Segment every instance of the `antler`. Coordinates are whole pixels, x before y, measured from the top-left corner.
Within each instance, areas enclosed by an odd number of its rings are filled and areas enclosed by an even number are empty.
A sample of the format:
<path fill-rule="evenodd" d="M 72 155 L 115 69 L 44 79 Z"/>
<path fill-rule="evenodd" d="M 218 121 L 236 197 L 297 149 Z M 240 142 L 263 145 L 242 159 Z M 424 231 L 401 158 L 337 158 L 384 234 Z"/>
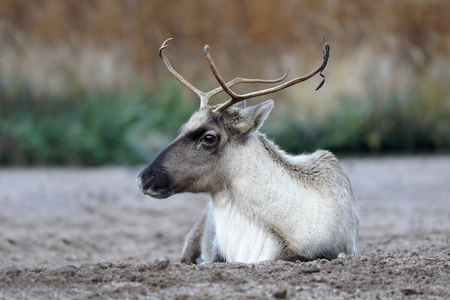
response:
<path fill-rule="evenodd" d="M 158 53 L 160 57 L 163 61 L 170 72 L 187 88 L 199 97 L 201 101 L 201 107 L 205 101 L 207 103 L 208 100 L 205 93 L 199 90 L 192 85 L 186 80 L 173 68 L 165 54 L 162 51 L 169 46 L 166 44 L 174 38 L 170 38 L 165 40 L 161 46 L 158 51 Z"/>
<path fill-rule="evenodd" d="M 311 72 L 305 76 L 296 78 L 284 83 L 274 87 L 262 90 L 241 95 L 236 93 L 230 89 L 231 85 L 226 84 L 218 72 L 216 67 L 209 53 L 209 47 L 207 44 L 204 49 L 204 50 L 213 73 L 220 85 L 227 94 L 231 96 L 231 99 L 227 101 L 215 109 L 214 112 L 218 113 L 233 105 L 238 102 L 251 98 L 268 94 L 276 92 L 301 82 L 307 80 L 315 75 L 320 72 L 320 75 L 324 78 L 322 82 L 317 86 L 316 90 L 322 87 L 325 81 L 325 77 L 322 73 L 326 66 L 329 57 L 330 47 L 328 43 L 324 40 L 323 55 L 323 61 L 321 65 Z"/>
<path fill-rule="evenodd" d="M 159 48 L 158 52 L 160 57 L 163 61 L 170 72 L 187 88 L 199 97 L 201 102 L 200 104 L 200 108 L 206 107 L 211 97 L 223 91 L 223 85 L 228 89 L 228 88 L 241 83 L 277 83 L 283 80 L 287 77 L 288 73 L 287 71 L 282 77 L 273 80 L 269 79 L 252 79 L 242 78 L 238 77 L 226 83 L 221 84 L 221 86 L 208 92 L 203 92 L 196 88 L 185 79 L 173 68 L 165 54 L 164 55 L 163 50 L 169 46 L 166 44 L 174 38 L 169 38 L 163 42 L 162 46 Z M 205 54 L 208 48 L 210 46 L 205 46 Z"/>

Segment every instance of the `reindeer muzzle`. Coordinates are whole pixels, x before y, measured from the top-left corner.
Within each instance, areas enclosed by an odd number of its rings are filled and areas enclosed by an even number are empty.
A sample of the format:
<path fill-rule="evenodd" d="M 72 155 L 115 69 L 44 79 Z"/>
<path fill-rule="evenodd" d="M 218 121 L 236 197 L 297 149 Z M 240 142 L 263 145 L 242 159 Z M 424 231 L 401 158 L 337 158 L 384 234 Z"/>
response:
<path fill-rule="evenodd" d="M 163 199 L 168 197 L 174 194 L 173 185 L 173 181 L 169 173 L 164 169 L 148 167 L 141 172 L 137 178 L 137 184 L 141 192 L 154 198 Z"/>

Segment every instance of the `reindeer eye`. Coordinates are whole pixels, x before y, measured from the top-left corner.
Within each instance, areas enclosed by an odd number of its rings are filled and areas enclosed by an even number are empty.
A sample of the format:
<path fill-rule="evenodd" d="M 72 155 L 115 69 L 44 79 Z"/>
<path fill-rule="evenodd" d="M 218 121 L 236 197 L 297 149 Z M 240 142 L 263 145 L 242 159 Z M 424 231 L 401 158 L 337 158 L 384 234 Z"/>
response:
<path fill-rule="evenodd" d="M 205 144 L 210 146 L 214 144 L 217 141 L 217 137 L 213 135 L 209 134 L 205 135 L 202 139 L 201 142 L 205 143 Z"/>

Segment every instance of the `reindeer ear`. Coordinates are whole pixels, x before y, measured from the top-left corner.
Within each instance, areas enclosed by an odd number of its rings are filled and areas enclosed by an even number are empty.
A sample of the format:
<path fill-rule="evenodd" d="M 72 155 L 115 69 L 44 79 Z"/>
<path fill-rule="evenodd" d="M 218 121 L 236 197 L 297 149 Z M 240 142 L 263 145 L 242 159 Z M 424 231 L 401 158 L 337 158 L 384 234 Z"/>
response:
<path fill-rule="evenodd" d="M 273 100 L 268 100 L 260 104 L 243 109 L 240 113 L 236 121 L 235 125 L 235 129 L 238 133 L 243 134 L 248 134 L 253 132 L 259 129 L 263 124 L 273 107 Z"/>
<path fill-rule="evenodd" d="M 236 108 L 243 109 L 247 108 L 246 107 L 246 101 L 244 100 L 242 101 L 240 101 L 230 107 Z"/>

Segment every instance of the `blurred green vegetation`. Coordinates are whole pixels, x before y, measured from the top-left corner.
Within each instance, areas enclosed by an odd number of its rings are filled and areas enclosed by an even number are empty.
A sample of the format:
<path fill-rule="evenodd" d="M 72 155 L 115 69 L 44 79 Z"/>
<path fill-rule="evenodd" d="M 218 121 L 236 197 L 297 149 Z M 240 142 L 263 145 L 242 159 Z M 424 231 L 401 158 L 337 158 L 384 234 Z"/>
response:
<path fill-rule="evenodd" d="M 186 121 L 194 107 L 192 103 L 181 101 L 180 88 L 173 82 L 169 82 L 159 97 L 150 96 L 139 86 L 131 90 L 117 93 L 73 92 L 69 99 L 44 98 L 40 99 L 33 98 L 29 93 L 26 85 L 19 87 L 16 97 L 11 100 L 1 97 L 0 102 L 0 164 L 5 165 L 88 165 L 92 166 L 110 164 L 134 164 L 144 162 L 174 138 L 179 126 Z"/>
<path fill-rule="evenodd" d="M 280 118 L 273 121 L 265 128 L 270 136 L 287 151 L 297 153 L 304 151 L 312 152 L 318 149 L 325 149 L 342 154 L 346 154 L 405 153 L 441 153 L 450 151 L 450 102 L 446 98 L 432 99 L 418 92 L 416 97 L 403 102 L 398 95 L 394 95 L 383 105 L 377 105 L 379 99 L 370 99 L 364 102 L 350 97 L 342 96 L 335 100 L 340 104 L 336 110 L 330 110 L 326 115 L 319 119 L 307 118 L 300 120 L 284 119 Z"/>
<path fill-rule="evenodd" d="M 197 108 L 198 102 L 183 99 L 179 82 L 170 81 L 158 95 L 150 95 L 139 85 L 127 91 L 110 93 L 73 91 L 68 99 L 47 98 L 37 98 L 29 93 L 27 85 L 19 87 L 13 100 L 1 93 L 0 104 L 0 165 L 79 165 L 134 164 L 147 162 L 175 137 L 178 129 Z M 317 149 L 327 149 L 340 153 L 351 153 L 355 154 L 397 152 L 418 153 L 450 150 L 450 102 L 437 92 L 435 99 L 428 93 L 417 91 L 414 98 L 406 101 L 395 95 L 381 106 L 376 98 L 363 101 L 342 95 L 336 99 L 338 108 L 330 111 L 320 118 L 309 116 L 298 120 L 280 117 L 275 113 L 262 129 L 284 149 L 294 153 L 311 152 Z"/>

